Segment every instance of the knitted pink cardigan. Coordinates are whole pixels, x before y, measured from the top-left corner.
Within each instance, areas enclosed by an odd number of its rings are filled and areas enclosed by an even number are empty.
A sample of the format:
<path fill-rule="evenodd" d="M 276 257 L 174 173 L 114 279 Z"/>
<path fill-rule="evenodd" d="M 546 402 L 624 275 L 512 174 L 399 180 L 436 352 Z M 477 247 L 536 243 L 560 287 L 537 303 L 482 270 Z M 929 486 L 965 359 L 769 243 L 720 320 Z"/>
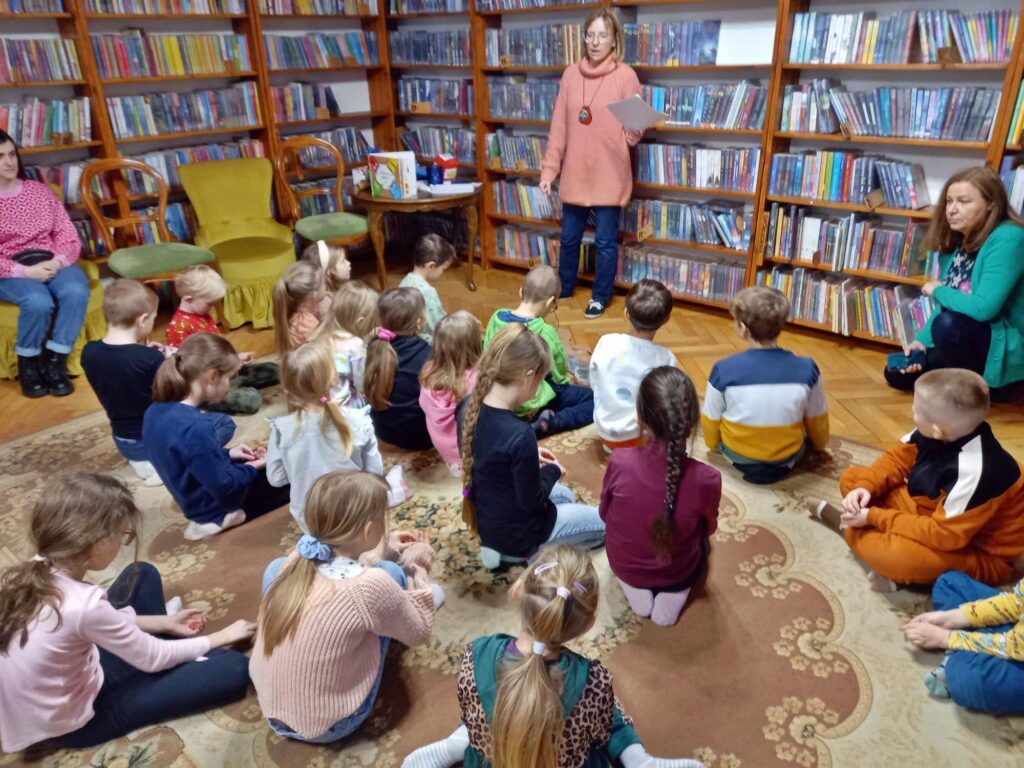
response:
<path fill-rule="evenodd" d="M 632 193 L 632 171 L 626 134 L 621 124 L 607 108 L 608 103 L 631 97 L 641 92 L 640 82 L 634 70 L 611 55 L 594 67 L 586 57 L 567 68 L 562 77 L 554 108 L 541 177 L 542 181 L 553 181 L 560 173 L 559 196 L 563 202 L 583 206 L 624 206 Z M 585 125 L 579 122 L 578 116 L 584 104 L 584 94 L 593 115 L 592 123 Z"/>

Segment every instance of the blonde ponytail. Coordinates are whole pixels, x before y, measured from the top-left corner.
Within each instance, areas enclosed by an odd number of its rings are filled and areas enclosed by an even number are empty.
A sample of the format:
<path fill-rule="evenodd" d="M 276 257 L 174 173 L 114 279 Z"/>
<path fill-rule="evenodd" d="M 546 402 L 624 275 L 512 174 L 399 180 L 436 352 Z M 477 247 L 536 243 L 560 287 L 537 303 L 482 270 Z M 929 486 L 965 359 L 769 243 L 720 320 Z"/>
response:
<path fill-rule="evenodd" d="M 337 378 L 332 350 L 326 343 L 313 341 L 286 352 L 281 361 L 281 382 L 286 394 L 289 411 L 297 414 L 297 428 L 301 427 L 303 409 L 315 404 L 323 405 L 323 416 L 321 420 L 321 431 L 326 434 L 330 428 L 336 431 L 341 441 L 343 454 L 346 459 L 351 455 L 353 439 L 351 429 L 337 405 L 330 400 L 329 392 Z"/>

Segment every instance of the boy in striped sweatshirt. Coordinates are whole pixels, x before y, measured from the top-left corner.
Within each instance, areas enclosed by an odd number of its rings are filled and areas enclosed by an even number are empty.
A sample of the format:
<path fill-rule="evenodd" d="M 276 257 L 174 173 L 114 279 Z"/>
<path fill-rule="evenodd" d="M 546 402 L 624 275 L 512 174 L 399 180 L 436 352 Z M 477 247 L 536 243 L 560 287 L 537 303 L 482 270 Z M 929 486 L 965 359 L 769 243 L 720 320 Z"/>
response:
<path fill-rule="evenodd" d="M 829 425 L 825 393 L 817 365 L 811 358 L 801 357 L 779 347 L 778 339 L 789 313 L 789 302 L 781 291 L 766 287 L 749 287 L 737 293 L 730 310 L 735 320 L 738 335 L 749 343 L 750 349 L 721 360 L 712 369 L 706 390 L 701 420 L 705 441 L 710 451 L 721 451 L 742 474 L 744 481 L 769 485 L 785 477 L 803 454 L 808 442 L 817 450 L 825 450 L 829 439 Z"/>

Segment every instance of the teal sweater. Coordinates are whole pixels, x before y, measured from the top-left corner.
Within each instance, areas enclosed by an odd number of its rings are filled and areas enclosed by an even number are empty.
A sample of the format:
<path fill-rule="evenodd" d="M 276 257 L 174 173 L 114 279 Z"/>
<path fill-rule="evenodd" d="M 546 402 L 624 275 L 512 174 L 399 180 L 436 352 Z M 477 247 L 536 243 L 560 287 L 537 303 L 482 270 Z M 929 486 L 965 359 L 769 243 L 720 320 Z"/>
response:
<path fill-rule="evenodd" d="M 931 325 L 938 312 L 945 310 L 959 312 L 981 322 L 989 322 L 991 326 L 991 341 L 983 376 L 991 387 L 999 387 L 1024 379 L 1024 267 L 1024 228 L 1007 220 L 996 227 L 979 250 L 971 276 L 971 294 L 966 294 L 947 286 L 937 287 L 932 294 L 937 308 L 916 338 L 927 347 L 932 347 Z M 948 253 L 939 256 L 942 279 L 948 273 L 954 254 Z"/>

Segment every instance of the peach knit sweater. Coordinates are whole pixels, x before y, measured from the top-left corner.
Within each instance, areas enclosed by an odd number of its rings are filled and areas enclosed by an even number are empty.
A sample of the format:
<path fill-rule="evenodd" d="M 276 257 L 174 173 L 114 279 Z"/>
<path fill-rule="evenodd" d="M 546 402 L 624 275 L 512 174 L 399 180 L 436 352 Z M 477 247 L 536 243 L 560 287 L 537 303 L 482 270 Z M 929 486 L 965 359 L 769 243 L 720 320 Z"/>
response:
<path fill-rule="evenodd" d="M 381 661 L 379 636 L 385 636 L 409 646 L 426 642 L 430 637 L 435 609 L 427 572 L 434 558 L 430 545 L 414 544 L 406 549 L 398 560 L 409 578 L 408 590 L 403 590 L 384 570 L 368 567 L 355 578 L 332 580 L 317 574 L 306 600 L 296 633 L 275 647 L 270 657 L 263 655 L 261 635 L 256 636 L 250 664 L 250 673 L 264 717 L 278 720 L 309 739 L 324 734 L 335 722 L 354 713 L 372 689 Z"/>
<path fill-rule="evenodd" d="M 607 108 L 608 103 L 631 97 L 641 92 L 641 86 L 634 69 L 610 56 L 595 67 L 585 58 L 567 68 L 563 74 L 554 108 L 541 177 L 542 181 L 552 181 L 560 174 L 559 197 L 565 203 L 583 206 L 624 206 L 632 193 L 632 171 L 626 134 L 620 122 Z M 579 123 L 578 116 L 584 102 L 584 94 L 594 115 L 589 125 Z"/>

